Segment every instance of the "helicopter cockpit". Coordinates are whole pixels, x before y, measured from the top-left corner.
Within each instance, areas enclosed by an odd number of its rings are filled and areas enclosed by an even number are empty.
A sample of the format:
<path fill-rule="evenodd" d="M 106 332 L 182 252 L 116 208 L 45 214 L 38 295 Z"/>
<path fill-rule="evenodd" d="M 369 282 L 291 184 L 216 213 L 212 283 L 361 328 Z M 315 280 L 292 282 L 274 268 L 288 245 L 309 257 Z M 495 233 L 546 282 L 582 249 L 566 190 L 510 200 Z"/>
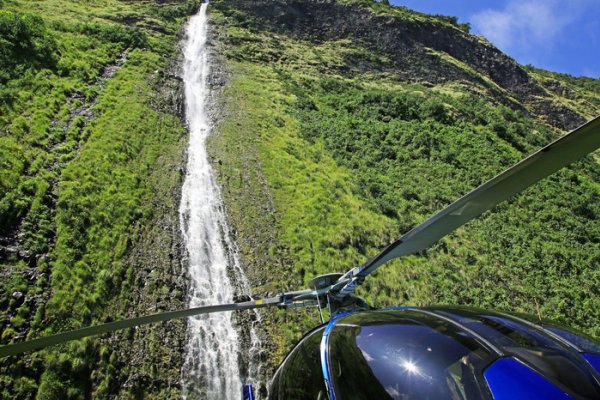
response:
<path fill-rule="evenodd" d="M 271 384 L 270 399 L 450 399 L 455 400 L 478 399 L 600 399 L 600 372 L 592 360 L 600 358 L 600 347 L 591 339 L 557 326 L 531 322 L 519 316 L 468 308 L 422 308 L 411 307 L 384 310 L 341 314 L 307 334 L 288 356 L 276 373 Z"/>

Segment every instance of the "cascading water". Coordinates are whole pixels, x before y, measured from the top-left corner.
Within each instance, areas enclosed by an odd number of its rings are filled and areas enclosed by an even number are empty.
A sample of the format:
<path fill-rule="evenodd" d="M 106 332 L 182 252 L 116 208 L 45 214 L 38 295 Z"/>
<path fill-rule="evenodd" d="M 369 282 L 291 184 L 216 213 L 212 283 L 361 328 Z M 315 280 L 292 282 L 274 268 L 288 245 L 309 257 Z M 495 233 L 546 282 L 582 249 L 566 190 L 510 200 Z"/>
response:
<path fill-rule="evenodd" d="M 183 185 L 180 212 L 181 228 L 189 259 L 190 293 L 190 307 L 232 302 L 235 292 L 230 276 L 234 278 L 238 292 L 249 293 L 248 283 L 240 265 L 235 245 L 231 240 L 223 208 L 219 187 L 209 161 L 205 143 L 211 131 L 211 122 L 207 114 L 207 104 L 210 92 L 208 81 L 210 66 L 206 47 L 207 35 L 207 3 L 201 5 L 200 11 L 190 19 L 187 26 L 183 68 L 187 119 L 190 134 L 186 177 Z M 249 352 L 250 365 L 241 369 L 240 336 L 234 325 L 231 313 L 216 313 L 188 319 L 188 342 L 182 376 L 183 399 L 203 398 L 214 399 L 239 399 L 242 387 L 241 370 L 247 371 L 246 380 L 253 380 L 257 367 L 253 362 L 259 347 L 256 331 L 249 329 L 250 348 L 244 350 Z"/>

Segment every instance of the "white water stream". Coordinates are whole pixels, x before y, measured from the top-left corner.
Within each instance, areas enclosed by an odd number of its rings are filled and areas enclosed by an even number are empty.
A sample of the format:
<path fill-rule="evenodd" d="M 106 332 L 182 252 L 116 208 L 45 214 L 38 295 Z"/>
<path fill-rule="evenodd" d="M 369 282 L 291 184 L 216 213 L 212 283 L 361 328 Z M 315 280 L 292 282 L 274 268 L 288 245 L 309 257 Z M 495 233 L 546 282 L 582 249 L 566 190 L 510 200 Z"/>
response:
<path fill-rule="evenodd" d="M 232 277 L 240 293 L 250 293 L 247 280 L 241 268 L 235 244 L 232 242 L 226 220 L 219 188 L 207 155 L 206 140 L 211 132 L 211 122 L 207 112 L 210 89 L 208 83 L 210 67 L 206 45 L 207 39 L 207 4 L 202 4 L 199 12 L 189 20 L 186 31 L 183 68 L 187 119 L 190 134 L 186 177 L 183 185 L 180 209 L 180 222 L 189 260 L 190 292 L 190 307 L 232 302 L 235 292 Z M 253 328 L 249 329 L 250 349 L 243 349 L 249 353 L 250 365 L 242 367 L 240 335 L 234 324 L 232 312 L 197 316 L 188 320 L 188 342 L 182 374 L 183 399 L 203 398 L 237 400 L 241 398 L 242 384 L 242 370 L 246 373 L 245 381 L 254 381 L 257 366 L 254 361 L 260 345 Z"/>

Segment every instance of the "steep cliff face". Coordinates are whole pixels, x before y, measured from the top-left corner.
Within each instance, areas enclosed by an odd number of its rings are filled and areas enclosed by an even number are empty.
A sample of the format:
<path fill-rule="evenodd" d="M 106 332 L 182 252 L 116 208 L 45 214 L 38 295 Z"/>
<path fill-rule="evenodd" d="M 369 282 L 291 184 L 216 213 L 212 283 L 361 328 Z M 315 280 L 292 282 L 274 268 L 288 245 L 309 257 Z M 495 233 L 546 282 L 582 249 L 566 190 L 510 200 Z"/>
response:
<path fill-rule="evenodd" d="M 184 307 L 187 302 L 185 274 L 182 270 L 179 237 L 178 201 L 186 142 L 181 81 L 178 75 L 178 41 L 184 19 L 199 6 L 195 1 L 159 4 L 134 2 L 102 1 L 75 4 L 58 0 L 41 3 L 26 1 L 0 4 L 0 27 L 3 43 L 0 52 L 0 295 L 0 331 L 3 344 L 117 319 Z M 178 398 L 186 321 L 172 322 L 90 339 L 0 360 L 0 398 L 11 398 Z"/>
<path fill-rule="evenodd" d="M 491 176 L 568 129 L 573 128 L 600 112 L 598 81 L 568 77 L 519 65 L 482 37 L 475 36 L 453 18 L 430 16 L 369 1 L 274 0 L 241 1 L 213 0 L 210 8 L 218 45 L 231 72 L 222 100 L 225 109 L 212 149 L 230 215 L 256 296 L 300 287 L 317 274 L 344 271 L 364 261 L 402 233 Z M 361 294 L 374 305 L 452 303 L 522 311 L 561 320 L 595 334 L 599 315 L 588 303 L 597 303 L 588 290 L 599 287 L 598 278 L 590 267 L 598 262 L 597 227 L 598 206 L 591 199 L 598 194 L 599 167 L 593 156 L 513 200 L 496 214 L 488 214 L 437 244 L 429 252 L 387 266 L 365 284 Z M 274 367 L 302 332 L 318 323 L 317 314 L 309 310 L 301 314 L 276 312 L 264 313 L 269 368 Z M 576 288 L 581 279 L 590 283 L 585 290 Z"/>
<path fill-rule="evenodd" d="M 219 65 L 211 81 L 220 96 L 213 111 L 220 135 L 211 138 L 211 151 L 254 296 L 300 288 L 317 274 L 346 270 L 360 263 L 432 213 L 529 152 L 600 112 L 600 85 L 597 80 L 575 78 L 519 65 L 483 38 L 472 35 L 452 18 L 434 17 L 366 0 L 211 0 L 211 54 Z M 25 1 L 4 4 L 0 17 L 25 30 L 30 58 L 22 57 L 17 42 L 0 52 L 0 279 L 0 324 L 2 344 L 121 317 L 184 307 L 186 289 L 177 213 L 186 139 L 182 110 L 181 85 L 177 70 L 177 42 L 185 17 L 197 9 L 197 2 L 122 2 L 114 0 L 81 3 L 75 8 L 61 0 Z M 598 158 L 589 157 L 504 206 L 437 244 L 429 252 L 392 264 L 368 281 L 360 294 L 374 305 L 453 303 L 527 312 L 561 320 L 597 336 L 600 323 L 598 287 L 600 191 Z M 0 398 L 178 398 L 185 330 L 185 321 L 172 321 L 0 361 Z M 295 340 L 319 321 L 316 310 L 288 313 L 276 310 L 263 313 L 265 381 Z M 248 315 L 240 314 L 237 320 L 250 323 Z"/>
<path fill-rule="evenodd" d="M 373 70 L 386 70 L 394 73 L 396 80 L 437 84 L 450 81 L 473 83 L 483 86 L 495 100 L 530 112 L 534 116 L 548 116 L 551 124 L 561 129 L 572 129 L 584 122 L 585 118 L 576 111 L 560 104 L 554 104 L 551 97 L 541 83 L 530 75 L 526 70 L 483 38 L 469 34 L 467 27 L 400 9 L 378 14 L 360 4 L 347 4 L 326 0 L 309 1 L 242 1 L 225 6 L 244 12 L 257 29 L 270 31 L 315 43 L 348 39 L 371 52 L 387 56 L 389 63 L 364 63 L 358 65 L 349 57 L 346 67 L 360 71 Z"/>
<path fill-rule="evenodd" d="M 126 256 L 126 262 L 130 269 L 130 274 L 119 299 L 110 308 L 110 314 L 131 318 L 162 311 L 184 309 L 188 304 L 188 280 L 185 259 L 185 248 L 182 242 L 179 220 L 179 208 L 185 163 L 185 151 L 187 147 L 187 136 L 181 136 L 177 142 L 156 160 L 152 172 L 146 178 L 154 191 L 147 207 L 153 211 L 146 222 L 140 225 Z M 159 324 L 139 327 L 134 330 L 114 333 L 105 341 L 112 352 L 114 370 L 107 389 L 108 395 L 116 398 L 176 399 L 181 397 L 180 387 L 181 371 L 187 341 L 186 320 L 174 320 Z M 183 87 L 180 75 L 181 54 L 179 47 L 174 47 L 171 61 L 154 81 L 152 108 L 159 112 L 177 117 L 183 124 L 185 118 Z M 184 40 L 180 34 L 178 42 Z"/>

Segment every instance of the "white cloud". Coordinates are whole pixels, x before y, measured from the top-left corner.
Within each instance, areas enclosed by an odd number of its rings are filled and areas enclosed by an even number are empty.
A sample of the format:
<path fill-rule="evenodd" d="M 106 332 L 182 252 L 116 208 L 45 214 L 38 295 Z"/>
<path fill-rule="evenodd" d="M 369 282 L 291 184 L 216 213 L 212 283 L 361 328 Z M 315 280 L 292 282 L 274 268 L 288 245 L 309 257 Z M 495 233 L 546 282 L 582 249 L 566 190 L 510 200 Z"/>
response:
<path fill-rule="evenodd" d="M 557 38 L 566 27 L 577 19 L 594 0 L 572 0 L 568 2 L 556 0 L 510 0 L 503 10 L 485 10 L 474 15 L 470 18 L 474 29 L 500 48 L 509 52 L 523 53 L 540 46 L 551 46 L 552 40 Z"/>

